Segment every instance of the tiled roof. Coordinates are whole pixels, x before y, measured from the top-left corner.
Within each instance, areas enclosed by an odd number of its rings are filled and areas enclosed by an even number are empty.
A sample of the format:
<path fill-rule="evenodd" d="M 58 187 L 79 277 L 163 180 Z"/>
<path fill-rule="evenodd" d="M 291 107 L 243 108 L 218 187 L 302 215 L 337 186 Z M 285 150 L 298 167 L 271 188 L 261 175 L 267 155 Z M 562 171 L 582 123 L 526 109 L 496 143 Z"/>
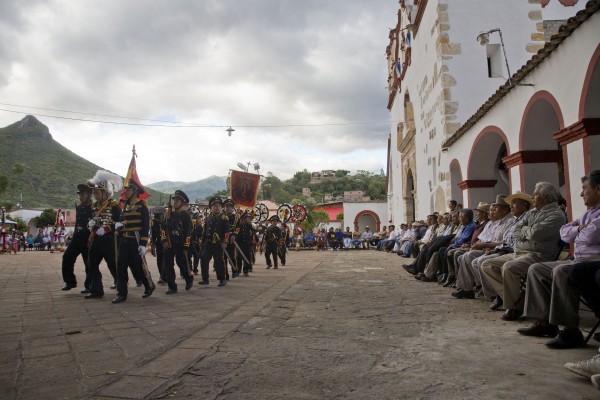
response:
<path fill-rule="evenodd" d="M 559 32 L 551 37 L 550 41 L 541 49 L 524 65 L 515 73 L 511 76 L 512 86 L 507 82 L 500 87 L 455 133 L 442 144 L 442 148 L 448 148 L 467 132 L 474 125 L 510 91 L 527 77 L 527 75 L 546 59 L 554 50 L 582 24 L 600 9 L 600 0 L 591 0 L 586 4 L 586 8 L 580 11 L 573 17 L 560 27 Z"/>

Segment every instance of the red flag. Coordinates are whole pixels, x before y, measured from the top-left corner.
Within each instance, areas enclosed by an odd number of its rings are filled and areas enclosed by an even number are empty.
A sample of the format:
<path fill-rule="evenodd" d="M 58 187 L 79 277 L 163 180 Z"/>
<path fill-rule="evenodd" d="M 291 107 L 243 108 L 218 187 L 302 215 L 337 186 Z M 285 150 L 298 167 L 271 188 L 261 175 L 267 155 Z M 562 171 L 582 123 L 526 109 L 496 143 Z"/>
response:
<path fill-rule="evenodd" d="M 124 183 L 124 187 L 128 186 L 131 179 L 144 193 L 138 194 L 138 199 L 143 200 L 149 198 L 150 194 L 146 191 L 144 187 L 141 183 L 137 173 L 136 160 L 137 154 L 135 150 L 135 144 L 132 150 L 132 157 Z M 120 193 L 120 200 L 125 200 L 124 189 Z"/>
<path fill-rule="evenodd" d="M 260 180 L 260 176 L 261 175 L 238 171 L 231 171 L 230 196 L 236 206 L 241 207 L 252 208 L 255 206 Z"/>

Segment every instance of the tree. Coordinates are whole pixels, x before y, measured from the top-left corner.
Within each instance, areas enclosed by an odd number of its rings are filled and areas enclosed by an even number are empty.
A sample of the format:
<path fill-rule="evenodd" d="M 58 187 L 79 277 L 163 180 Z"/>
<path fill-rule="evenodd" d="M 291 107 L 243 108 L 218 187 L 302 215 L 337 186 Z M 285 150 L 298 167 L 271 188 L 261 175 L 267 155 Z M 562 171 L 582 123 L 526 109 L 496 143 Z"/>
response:
<path fill-rule="evenodd" d="M 342 212 L 338 214 L 337 213 L 336 218 L 338 220 L 343 220 L 344 216 L 344 213 Z"/>
<path fill-rule="evenodd" d="M 52 226 L 56 223 L 56 219 L 57 213 L 55 210 L 50 208 L 51 209 L 46 209 L 38 216 L 36 220 L 35 225 L 37 228 L 44 228 L 48 226 Z"/>
<path fill-rule="evenodd" d="M 312 232 L 317 225 L 321 222 L 329 220 L 329 216 L 324 210 L 320 209 L 315 211 L 311 206 L 307 213 L 307 217 L 301 224 L 305 232 Z"/>

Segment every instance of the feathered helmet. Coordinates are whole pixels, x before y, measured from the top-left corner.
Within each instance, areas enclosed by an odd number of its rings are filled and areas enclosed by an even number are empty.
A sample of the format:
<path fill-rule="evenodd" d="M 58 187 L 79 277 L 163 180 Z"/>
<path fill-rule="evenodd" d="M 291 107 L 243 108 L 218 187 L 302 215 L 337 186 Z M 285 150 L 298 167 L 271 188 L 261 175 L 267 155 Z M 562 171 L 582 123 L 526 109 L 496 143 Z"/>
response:
<path fill-rule="evenodd" d="M 122 179 L 117 175 L 113 173 L 103 170 L 98 170 L 93 178 L 87 182 L 89 187 L 93 189 L 98 189 L 106 191 L 110 198 L 114 192 L 120 192 L 123 187 Z"/>

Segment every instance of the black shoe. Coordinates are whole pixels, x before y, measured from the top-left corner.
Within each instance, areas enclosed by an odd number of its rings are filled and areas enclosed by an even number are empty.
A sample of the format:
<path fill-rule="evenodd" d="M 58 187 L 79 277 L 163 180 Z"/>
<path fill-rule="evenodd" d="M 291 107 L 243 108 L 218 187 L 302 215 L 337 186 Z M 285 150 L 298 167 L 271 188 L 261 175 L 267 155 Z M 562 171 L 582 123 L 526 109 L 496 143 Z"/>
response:
<path fill-rule="evenodd" d="M 86 299 L 102 298 L 104 294 L 100 294 L 90 293 L 83 297 Z"/>
<path fill-rule="evenodd" d="M 60 290 L 65 291 L 70 291 L 71 289 L 76 287 L 76 285 L 73 285 L 67 284 Z"/>
<path fill-rule="evenodd" d="M 112 290 L 116 289 L 116 285 L 113 285 L 109 288 L 112 289 L 114 289 Z"/>
<path fill-rule="evenodd" d="M 285 263 L 282 263 L 282 266 L 285 266 Z"/>
<path fill-rule="evenodd" d="M 558 326 L 552 324 L 546 323 L 542 324 L 539 320 L 531 324 L 526 327 L 517 329 L 517 332 L 521 334 L 526 336 L 545 337 L 545 336 L 553 338 L 557 336 L 558 332 Z"/>
<path fill-rule="evenodd" d="M 127 297 L 122 296 L 118 296 L 112 300 L 112 303 L 115 304 L 121 303 L 126 301 L 127 299 Z"/>
<path fill-rule="evenodd" d="M 190 290 L 193 286 L 193 280 L 191 279 L 186 283 L 185 290 Z"/>
<path fill-rule="evenodd" d="M 270 269 L 272 266 L 271 265 L 267 265 L 266 269 Z"/>
<path fill-rule="evenodd" d="M 583 335 L 579 329 L 572 329 L 566 330 L 566 329 L 561 331 L 550 341 L 546 343 L 546 346 L 555 349 L 567 349 L 580 347 L 584 345 L 584 340 Z"/>
<path fill-rule="evenodd" d="M 423 275 L 420 280 L 422 281 L 420 282 L 437 282 L 437 280 L 433 279 L 430 278 L 425 275 Z"/>
<path fill-rule="evenodd" d="M 494 311 L 498 310 L 499 308 L 503 306 L 503 300 L 500 296 L 496 296 L 493 301 L 489 308 Z"/>
<path fill-rule="evenodd" d="M 163 285 L 167 282 L 161 278 L 157 281 L 158 284 Z"/>
<path fill-rule="evenodd" d="M 414 276 L 416 280 L 421 280 L 425 275 L 421 272 L 420 272 Z"/>
<path fill-rule="evenodd" d="M 201 285 L 209 285 L 209 282 L 207 281 L 199 281 L 198 284 Z"/>
<path fill-rule="evenodd" d="M 404 269 L 409 273 L 413 275 L 416 275 L 417 272 L 415 270 L 411 265 L 405 264 L 406 265 L 402 265 L 403 269 Z"/>
<path fill-rule="evenodd" d="M 90 290 L 86 288 L 86 289 L 83 290 L 79 293 L 84 294 L 89 294 L 90 292 Z"/>
<path fill-rule="evenodd" d="M 460 289 L 450 294 L 454 297 L 460 299 L 474 299 L 475 297 L 474 292 L 472 291 L 467 291 Z"/>
<path fill-rule="evenodd" d="M 146 290 L 142 296 L 142 298 L 147 298 L 151 296 L 156 288 L 156 286 L 153 286 Z"/>
<path fill-rule="evenodd" d="M 249 275 L 249 273 L 248 272 L 244 272 L 243 275 L 243 276 L 248 277 Z"/>
<path fill-rule="evenodd" d="M 167 295 L 169 295 L 176 294 L 177 292 L 176 288 L 175 290 L 171 289 L 168 289 L 165 293 Z"/>
<path fill-rule="evenodd" d="M 227 283 L 227 281 L 225 280 L 221 280 L 218 285 L 220 287 L 222 287 L 226 285 Z"/>
<path fill-rule="evenodd" d="M 446 281 L 448 277 L 447 274 L 440 274 L 437 276 L 438 282 L 438 284 L 443 285 Z"/>
<path fill-rule="evenodd" d="M 141 287 L 142 286 L 142 282 L 136 282 L 136 286 L 139 287 Z"/>
<path fill-rule="evenodd" d="M 501 317 L 502 320 L 509 321 L 514 321 L 520 318 L 523 313 L 523 311 L 518 309 L 507 309 L 505 313 Z"/>
<path fill-rule="evenodd" d="M 442 286 L 444 287 L 448 287 L 450 286 L 454 283 L 456 279 L 454 275 L 448 275 L 448 276 L 446 280 L 443 284 Z"/>
<path fill-rule="evenodd" d="M 198 271 L 193 271 L 194 276 L 195 275 L 198 275 Z"/>

